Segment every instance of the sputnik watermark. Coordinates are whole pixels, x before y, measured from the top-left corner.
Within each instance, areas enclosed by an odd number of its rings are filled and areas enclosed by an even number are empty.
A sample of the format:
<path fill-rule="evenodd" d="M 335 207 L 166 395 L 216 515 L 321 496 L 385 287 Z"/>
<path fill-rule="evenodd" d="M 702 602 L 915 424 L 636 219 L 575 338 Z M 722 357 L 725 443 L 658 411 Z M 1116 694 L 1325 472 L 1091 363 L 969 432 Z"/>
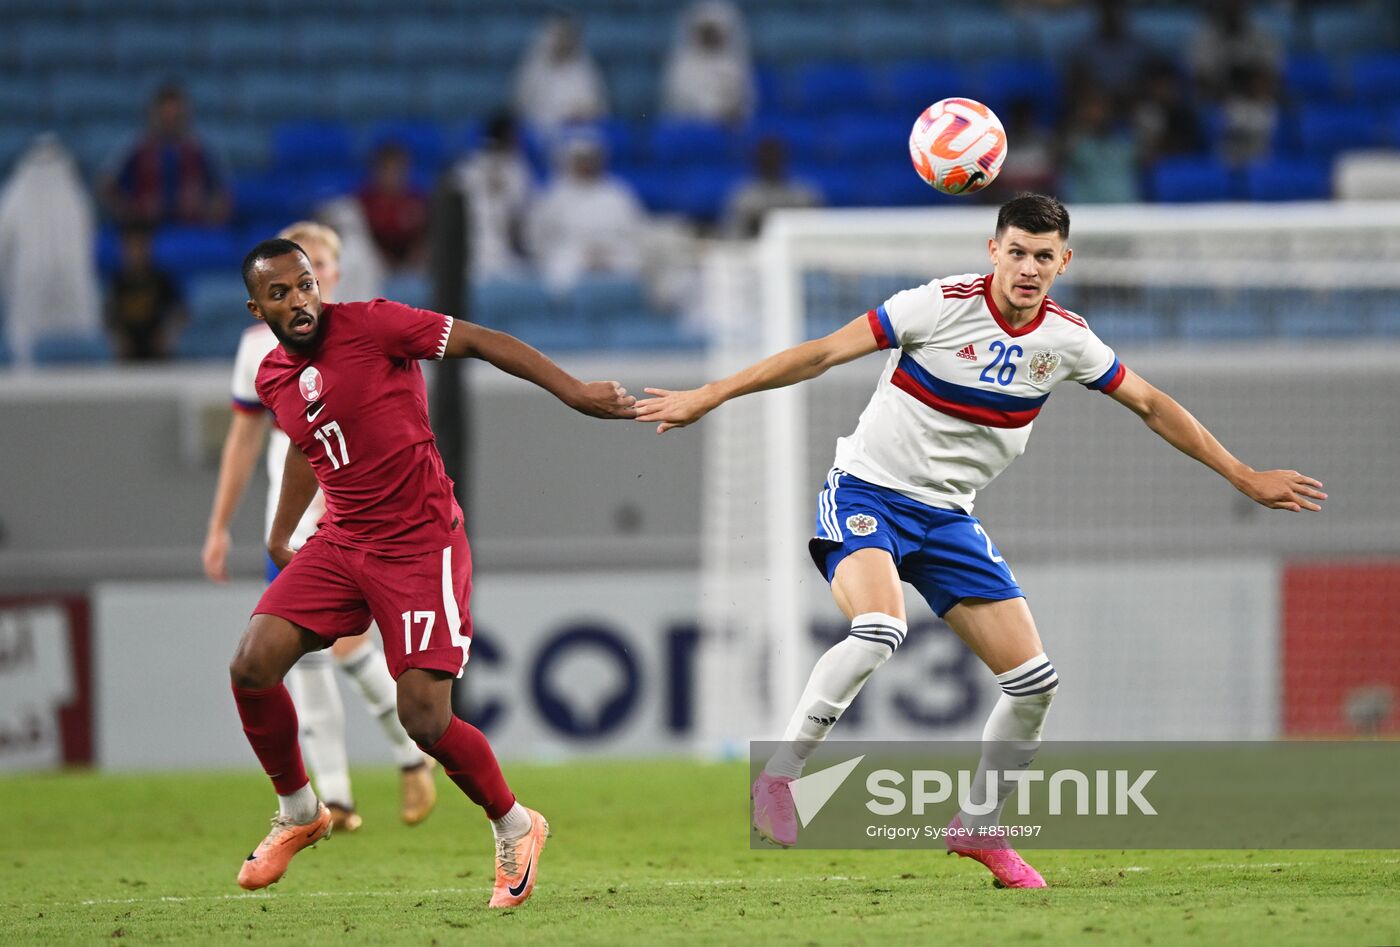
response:
<path fill-rule="evenodd" d="M 876 769 L 866 777 L 866 789 L 872 798 L 864 804 L 873 815 L 924 815 L 927 808 L 951 801 L 955 784 L 960 811 L 974 816 L 992 813 L 1009 792 L 1020 816 L 1036 813 L 1112 816 L 1144 815 L 1155 816 L 1157 811 L 1143 793 L 1158 771 L 1096 770 L 1087 773 L 1078 769 L 988 771 L 979 794 L 974 786 L 976 773 L 968 770 L 947 771 L 932 769 L 913 770 L 906 783 L 905 774 L 891 769 Z M 1065 795 L 1071 796 L 1072 810 L 1065 806 Z M 1045 804 L 1039 804 L 1043 791 Z M 1002 791 L 1003 782 L 1009 789 Z"/>

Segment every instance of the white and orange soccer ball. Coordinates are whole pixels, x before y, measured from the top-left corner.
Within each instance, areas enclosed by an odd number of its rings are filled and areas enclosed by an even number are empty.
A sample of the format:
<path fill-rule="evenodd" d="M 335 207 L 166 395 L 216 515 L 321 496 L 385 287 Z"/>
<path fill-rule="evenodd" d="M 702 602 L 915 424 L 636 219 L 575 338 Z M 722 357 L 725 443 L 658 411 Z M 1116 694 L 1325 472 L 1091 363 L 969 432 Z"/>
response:
<path fill-rule="evenodd" d="M 969 194 L 984 188 L 997 177 L 1007 153 L 1006 135 L 1000 120 L 986 105 L 968 98 L 945 98 L 927 108 L 915 122 L 909 138 L 910 155 L 916 170 L 923 180 L 938 191 L 952 195 Z"/>

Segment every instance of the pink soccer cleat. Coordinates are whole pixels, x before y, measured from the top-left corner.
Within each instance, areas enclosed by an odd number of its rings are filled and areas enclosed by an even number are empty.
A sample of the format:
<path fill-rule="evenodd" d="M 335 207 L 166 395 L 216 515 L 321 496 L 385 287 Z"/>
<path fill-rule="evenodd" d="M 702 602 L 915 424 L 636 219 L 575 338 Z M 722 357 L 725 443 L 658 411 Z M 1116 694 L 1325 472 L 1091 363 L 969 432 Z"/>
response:
<path fill-rule="evenodd" d="M 797 821 L 790 785 L 794 781 L 789 777 L 776 777 L 764 772 L 754 782 L 751 789 L 751 797 L 753 801 L 753 826 L 762 838 L 784 847 L 795 845 L 797 840 Z"/>
<path fill-rule="evenodd" d="M 989 869 L 994 877 L 994 886 L 1001 888 L 1043 888 L 1047 886 L 1043 877 L 1011 848 L 1003 836 L 972 836 L 963 828 L 959 813 L 950 821 L 945 839 L 949 853 L 976 860 Z"/>

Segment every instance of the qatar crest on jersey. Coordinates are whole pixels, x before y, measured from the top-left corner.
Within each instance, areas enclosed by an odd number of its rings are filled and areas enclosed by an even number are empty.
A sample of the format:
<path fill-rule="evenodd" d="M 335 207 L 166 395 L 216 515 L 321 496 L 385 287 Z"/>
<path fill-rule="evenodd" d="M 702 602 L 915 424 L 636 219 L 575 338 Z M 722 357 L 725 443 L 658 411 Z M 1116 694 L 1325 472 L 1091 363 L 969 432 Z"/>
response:
<path fill-rule="evenodd" d="M 876 531 L 878 527 L 878 522 L 873 516 L 863 513 L 857 513 L 848 517 L 845 522 L 847 528 L 854 536 L 863 537 L 869 535 Z"/>
<path fill-rule="evenodd" d="M 1051 376 L 1062 360 L 1061 355 L 1055 352 L 1042 350 L 1034 352 L 1028 363 L 1029 380 L 1034 384 L 1040 385 L 1046 382 Z"/>
<path fill-rule="evenodd" d="M 304 369 L 299 378 L 299 386 L 304 399 L 309 402 L 319 401 L 324 392 L 323 378 L 317 368 L 312 365 Z"/>

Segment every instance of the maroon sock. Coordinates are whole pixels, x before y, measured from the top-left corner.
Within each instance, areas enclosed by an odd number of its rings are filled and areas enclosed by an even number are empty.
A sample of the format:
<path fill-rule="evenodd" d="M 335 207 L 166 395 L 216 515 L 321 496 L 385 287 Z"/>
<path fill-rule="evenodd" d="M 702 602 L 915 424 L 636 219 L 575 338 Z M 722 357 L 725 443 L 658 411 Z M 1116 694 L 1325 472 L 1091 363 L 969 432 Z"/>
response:
<path fill-rule="evenodd" d="M 484 809 L 490 819 L 499 819 L 509 812 L 515 801 L 515 797 L 506 783 L 490 745 L 481 731 L 454 715 L 446 730 L 436 743 L 422 749 L 442 764 L 447 774 L 470 799 Z"/>
<path fill-rule="evenodd" d="M 305 786 L 309 781 L 302 759 L 298 739 L 298 721 L 295 708 L 287 688 L 281 683 L 274 687 L 263 690 L 246 690 L 233 686 L 233 692 L 244 731 L 256 755 L 279 795 L 290 795 Z"/>

